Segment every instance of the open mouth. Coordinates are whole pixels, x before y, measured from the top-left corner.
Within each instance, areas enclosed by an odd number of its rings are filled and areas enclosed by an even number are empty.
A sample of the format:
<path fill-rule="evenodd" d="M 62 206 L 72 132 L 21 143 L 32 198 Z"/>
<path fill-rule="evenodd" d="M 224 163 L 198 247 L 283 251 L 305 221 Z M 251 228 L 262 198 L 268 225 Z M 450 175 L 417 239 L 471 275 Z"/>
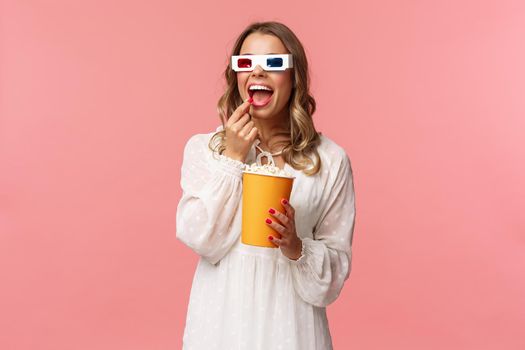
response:
<path fill-rule="evenodd" d="M 256 107 L 261 107 L 267 105 L 270 101 L 272 97 L 274 90 L 266 86 L 258 85 L 253 85 L 249 86 L 248 91 L 249 96 L 253 99 L 253 101 L 252 105 Z"/>

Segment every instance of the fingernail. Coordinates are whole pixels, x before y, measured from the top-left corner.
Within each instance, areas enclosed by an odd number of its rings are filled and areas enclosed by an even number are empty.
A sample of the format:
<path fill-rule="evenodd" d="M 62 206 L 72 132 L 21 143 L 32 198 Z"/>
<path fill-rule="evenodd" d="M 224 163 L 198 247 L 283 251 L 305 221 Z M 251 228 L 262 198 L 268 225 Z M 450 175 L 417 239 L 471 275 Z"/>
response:
<path fill-rule="evenodd" d="M 282 203 L 285 205 L 289 203 L 288 202 L 286 199 L 282 199 Z"/>
<path fill-rule="evenodd" d="M 253 98 L 251 96 L 248 100 L 249 103 L 252 103 L 253 102 Z"/>
<path fill-rule="evenodd" d="M 272 220 L 268 219 L 267 219 L 264 221 L 268 224 L 272 223 Z"/>
<path fill-rule="evenodd" d="M 276 211 L 272 208 L 270 208 L 269 211 L 269 213 L 274 214 L 275 212 Z"/>
<path fill-rule="evenodd" d="M 272 240 L 275 239 L 271 236 L 268 237 L 269 240 Z"/>

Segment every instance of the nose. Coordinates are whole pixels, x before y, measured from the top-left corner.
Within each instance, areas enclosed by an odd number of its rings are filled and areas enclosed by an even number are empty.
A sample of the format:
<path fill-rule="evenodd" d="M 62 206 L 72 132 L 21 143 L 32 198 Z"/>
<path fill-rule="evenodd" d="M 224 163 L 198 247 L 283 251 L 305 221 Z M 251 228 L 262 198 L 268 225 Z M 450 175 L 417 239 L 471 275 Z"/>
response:
<path fill-rule="evenodd" d="M 256 65 L 256 66 L 252 72 L 252 75 L 260 75 L 264 73 L 265 73 L 264 69 L 261 69 L 263 68 L 259 65 Z"/>

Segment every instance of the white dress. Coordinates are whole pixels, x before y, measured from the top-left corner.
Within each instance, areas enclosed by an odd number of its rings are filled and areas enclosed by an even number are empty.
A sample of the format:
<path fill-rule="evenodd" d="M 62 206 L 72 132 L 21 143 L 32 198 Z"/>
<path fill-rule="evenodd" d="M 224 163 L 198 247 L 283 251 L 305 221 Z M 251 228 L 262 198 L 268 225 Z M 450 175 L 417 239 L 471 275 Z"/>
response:
<path fill-rule="evenodd" d="M 192 284 L 183 339 L 183 349 L 188 350 L 322 350 L 333 349 L 325 308 L 336 299 L 349 276 L 351 267 L 351 248 L 355 218 L 354 186 L 350 161 L 344 149 L 325 136 L 320 135 L 322 141 L 318 149 L 322 163 L 321 171 L 310 177 L 286 164 L 285 169 L 296 177 L 289 202 L 295 209 L 296 230 L 303 243 L 302 256 L 297 260 L 292 260 L 283 255 L 280 248 L 268 248 L 245 245 L 240 241 L 242 216 L 242 162 L 212 152 L 207 145 L 213 133 L 193 135 L 185 145 L 181 173 L 182 197 L 177 207 L 176 220 L 176 237 L 200 256 Z M 254 163 L 257 155 L 253 145 L 245 162 L 249 164 Z"/>

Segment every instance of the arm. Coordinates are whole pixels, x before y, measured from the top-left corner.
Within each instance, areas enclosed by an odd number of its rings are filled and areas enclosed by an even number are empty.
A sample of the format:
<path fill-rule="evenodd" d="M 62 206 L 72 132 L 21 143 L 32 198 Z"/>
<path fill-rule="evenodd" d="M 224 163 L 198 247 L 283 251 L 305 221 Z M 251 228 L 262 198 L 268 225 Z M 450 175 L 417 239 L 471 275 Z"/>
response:
<path fill-rule="evenodd" d="M 239 228 L 242 217 L 239 212 L 242 195 L 242 171 L 244 167 L 244 163 L 222 155 L 213 156 L 208 148 L 208 139 L 199 135 L 193 135 L 185 145 L 181 173 L 181 185 L 183 193 L 177 208 L 176 221 L 176 237 L 202 257 L 212 264 L 219 262 L 238 239 L 241 232 Z"/>
<path fill-rule="evenodd" d="M 334 169 L 335 177 L 327 185 L 323 197 L 325 198 L 326 204 L 314 229 L 313 239 L 306 237 L 301 240 L 303 244 L 301 257 L 297 260 L 290 260 L 294 288 L 301 298 L 306 302 L 319 307 L 324 307 L 332 303 L 339 295 L 345 282 L 349 276 L 351 268 L 351 249 L 355 218 L 355 201 L 352 171 L 350 161 L 345 153 L 339 165 L 339 170 Z"/>

